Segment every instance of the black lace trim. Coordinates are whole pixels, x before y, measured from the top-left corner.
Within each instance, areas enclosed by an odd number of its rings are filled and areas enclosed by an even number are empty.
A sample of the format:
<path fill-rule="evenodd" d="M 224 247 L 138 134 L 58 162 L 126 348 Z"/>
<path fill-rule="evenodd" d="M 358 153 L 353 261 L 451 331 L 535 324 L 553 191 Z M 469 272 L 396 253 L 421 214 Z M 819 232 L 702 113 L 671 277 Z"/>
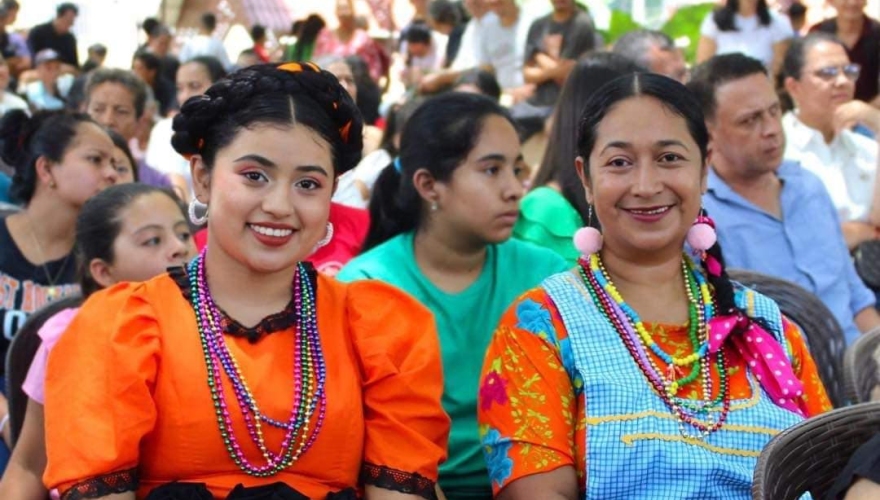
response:
<path fill-rule="evenodd" d="M 401 493 L 417 495 L 429 500 L 437 500 L 435 482 L 416 473 L 405 472 L 387 467 L 363 463 L 358 483 L 365 485 L 370 485 Z"/>
<path fill-rule="evenodd" d="M 253 327 L 247 327 L 232 318 L 224 311 L 218 308 L 222 316 L 221 323 L 224 333 L 233 336 L 247 338 L 249 342 L 254 343 L 263 337 L 272 333 L 289 329 L 296 324 L 297 314 L 293 298 L 284 309 L 265 318 Z M 168 268 L 169 275 L 177 284 L 186 300 L 191 303 L 189 278 L 185 267 Z M 311 263 L 304 263 L 313 289 L 317 289 L 317 272 Z"/>
<path fill-rule="evenodd" d="M 137 469 L 129 469 L 100 476 L 78 483 L 66 491 L 62 495 L 62 500 L 75 500 L 99 498 L 114 494 L 118 494 L 137 490 L 139 483 Z"/>
<path fill-rule="evenodd" d="M 249 487 L 239 484 L 227 495 L 226 500 L 309 500 L 309 498 L 290 486 L 281 482 L 277 482 L 268 485 Z M 144 500 L 213 500 L 213 496 L 204 483 L 191 483 L 173 482 L 161 485 L 152 490 Z M 325 500 L 358 500 L 357 492 L 353 487 L 336 492 L 326 494 Z"/>

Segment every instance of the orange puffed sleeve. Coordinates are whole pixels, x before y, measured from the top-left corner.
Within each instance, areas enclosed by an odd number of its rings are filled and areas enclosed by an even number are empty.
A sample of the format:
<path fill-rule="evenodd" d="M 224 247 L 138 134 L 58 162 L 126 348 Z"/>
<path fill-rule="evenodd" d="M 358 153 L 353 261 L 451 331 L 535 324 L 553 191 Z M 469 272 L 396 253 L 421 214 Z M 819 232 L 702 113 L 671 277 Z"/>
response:
<path fill-rule="evenodd" d="M 44 482 L 49 488 L 57 488 L 63 494 L 72 488 L 84 491 L 104 491 L 108 494 L 136 490 L 140 439 L 154 428 L 157 412 L 151 395 L 158 364 L 159 339 L 157 325 L 149 303 L 140 296 L 144 284 L 121 284 L 97 293 L 88 299 L 50 354 L 46 380 L 45 420 L 47 460 Z"/>
<path fill-rule="evenodd" d="M 366 484 L 415 493 L 433 491 L 440 463 L 445 460 L 450 421 L 441 405 L 443 386 L 442 369 L 438 336 L 432 313 L 410 296 L 388 285 L 371 279 L 348 284 L 347 312 L 353 344 L 358 355 L 363 384 L 365 431 L 365 450 L 361 481 Z"/>

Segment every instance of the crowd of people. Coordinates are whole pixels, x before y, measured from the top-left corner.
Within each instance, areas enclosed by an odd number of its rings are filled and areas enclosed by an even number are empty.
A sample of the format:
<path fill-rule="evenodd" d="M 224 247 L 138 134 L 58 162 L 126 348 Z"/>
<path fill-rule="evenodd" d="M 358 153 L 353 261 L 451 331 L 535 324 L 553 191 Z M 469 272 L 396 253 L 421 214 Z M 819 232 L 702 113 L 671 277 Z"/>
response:
<path fill-rule="evenodd" d="M 289 45 L 260 25 L 251 27 L 252 47 L 230 58 L 215 13 L 201 15 L 199 32 L 184 40 L 156 18 L 143 21 L 144 42 L 131 57 L 131 68 L 105 68 L 108 46 L 95 45 L 81 62 L 72 29 L 79 11 L 75 3 L 60 4 L 53 21 L 13 33 L 19 4 L 1 0 L 0 13 L 0 355 L 18 356 L 14 339 L 32 330 L 39 344 L 26 375 L 0 371 L 2 391 L 24 391 L 27 405 L 15 408 L 0 394 L 0 499 L 407 499 L 750 498 L 756 457 L 778 432 L 833 408 L 804 330 L 770 298 L 731 279 L 728 269 L 751 270 L 798 284 L 825 304 L 849 343 L 880 326 L 877 281 L 859 271 L 854 254 L 880 241 L 880 42 L 880 24 L 865 14 L 865 0 L 830 0 L 838 16 L 804 28 L 804 6 L 792 1 L 779 10 L 764 0 L 725 0 L 703 22 L 693 65 L 667 34 L 639 29 L 606 41 L 586 9 L 573 0 L 551 0 L 545 14 L 531 18 L 517 0 L 413 0 L 414 18 L 389 40 L 374 39 L 364 25 L 370 17 L 351 0 L 337 0 L 334 20 L 314 14 L 294 23 Z M 880 453 L 874 439 L 852 457 L 859 475 L 838 481 L 836 494 L 858 499 L 880 497 Z"/>

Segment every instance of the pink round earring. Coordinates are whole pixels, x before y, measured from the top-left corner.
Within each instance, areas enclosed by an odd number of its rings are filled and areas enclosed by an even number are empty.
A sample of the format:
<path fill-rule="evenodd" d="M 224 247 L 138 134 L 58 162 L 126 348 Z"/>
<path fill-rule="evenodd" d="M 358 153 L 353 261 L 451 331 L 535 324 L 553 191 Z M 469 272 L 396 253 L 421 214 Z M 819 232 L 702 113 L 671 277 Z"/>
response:
<path fill-rule="evenodd" d="M 686 240 L 689 246 L 694 250 L 703 253 L 712 247 L 717 242 L 717 234 L 715 228 L 715 224 L 713 220 L 705 214 L 705 210 L 701 209 L 700 213 L 687 233 Z"/>
<path fill-rule="evenodd" d="M 600 231 L 590 225 L 592 218 L 592 205 L 590 205 L 588 215 L 587 225 L 577 230 L 573 237 L 573 242 L 576 249 L 585 257 L 598 252 L 603 247 L 603 237 Z"/>

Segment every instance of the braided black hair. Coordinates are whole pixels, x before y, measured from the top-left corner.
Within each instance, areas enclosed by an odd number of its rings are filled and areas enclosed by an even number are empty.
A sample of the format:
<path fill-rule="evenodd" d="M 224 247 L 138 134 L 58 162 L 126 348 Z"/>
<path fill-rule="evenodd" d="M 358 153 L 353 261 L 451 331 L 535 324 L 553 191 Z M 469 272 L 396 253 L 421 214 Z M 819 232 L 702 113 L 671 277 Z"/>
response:
<path fill-rule="evenodd" d="M 202 95 L 192 97 L 185 102 L 173 121 L 172 145 L 178 153 L 188 157 L 199 153 L 208 169 L 212 169 L 217 152 L 232 142 L 239 131 L 260 123 L 288 125 L 295 123 L 302 124 L 317 133 L 330 144 L 335 172 L 337 176 L 354 167 L 360 161 L 363 145 L 363 120 L 355 104 L 334 75 L 309 63 L 287 63 L 256 65 L 240 70 L 216 82 Z"/>

